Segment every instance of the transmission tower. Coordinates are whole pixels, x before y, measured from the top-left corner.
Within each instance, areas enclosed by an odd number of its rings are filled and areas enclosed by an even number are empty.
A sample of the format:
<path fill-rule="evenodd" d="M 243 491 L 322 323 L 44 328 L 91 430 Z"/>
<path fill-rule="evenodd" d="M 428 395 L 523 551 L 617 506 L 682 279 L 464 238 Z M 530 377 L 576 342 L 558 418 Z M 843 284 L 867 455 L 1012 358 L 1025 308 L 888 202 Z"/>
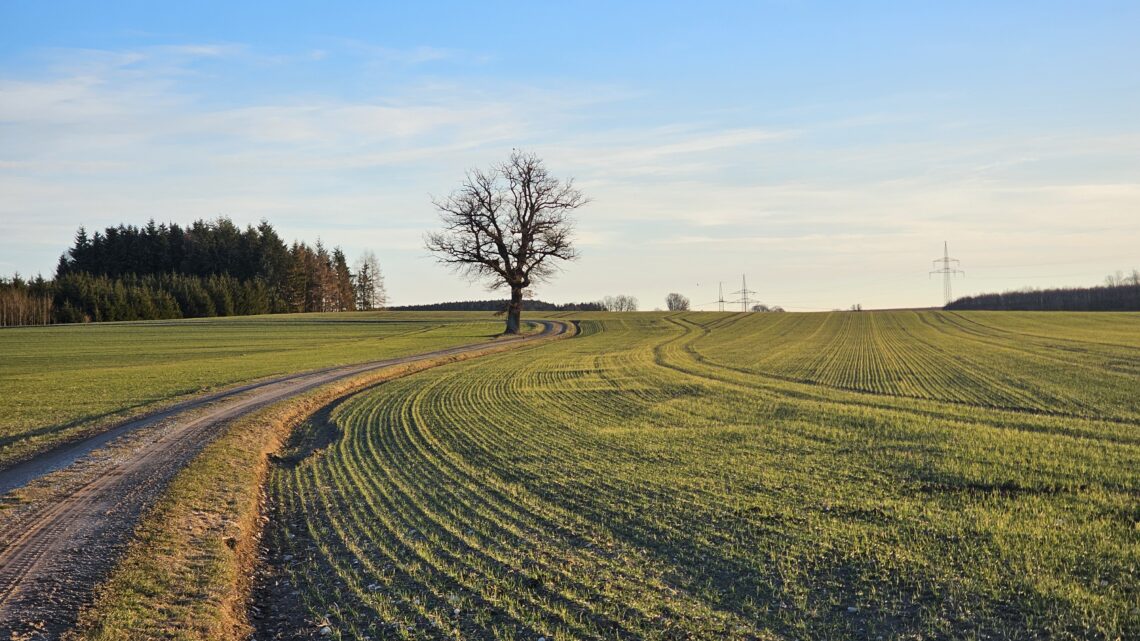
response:
<path fill-rule="evenodd" d="M 749 311 L 750 304 L 752 301 L 749 296 L 751 294 L 756 294 L 756 291 L 747 289 L 746 278 L 742 273 L 742 286 L 741 290 L 732 293 L 736 295 L 740 295 L 740 300 L 731 302 L 740 302 L 742 306 L 742 311 L 745 312 Z"/>
<path fill-rule="evenodd" d="M 718 302 L 720 312 L 725 312 L 725 303 L 728 302 L 724 299 L 723 286 L 723 282 L 718 282 Z"/>
<path fill-rule="evenodd" d="M 944 256 L 933 261 L 935 269 L 929 273 L 930 275 L 937 274 L 943 274 L 943 289 L 945 304 L 949 304 L 952 300 L 952 290 L 951 285 L 953 276 L 959 274 L 965 275 L 965 272 L 957 268 L 961 262 L 948 256 L 948 243 L 944 240 Z"/>

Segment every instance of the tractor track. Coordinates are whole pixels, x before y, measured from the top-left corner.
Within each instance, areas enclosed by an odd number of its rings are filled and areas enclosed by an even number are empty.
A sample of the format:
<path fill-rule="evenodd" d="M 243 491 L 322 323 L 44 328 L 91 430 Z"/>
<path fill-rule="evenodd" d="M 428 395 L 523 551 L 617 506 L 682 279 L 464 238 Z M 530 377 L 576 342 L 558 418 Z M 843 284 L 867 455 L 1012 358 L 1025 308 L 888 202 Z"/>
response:
<path fill-rule="evenodd" d="M 381 368 L 487 349 L 491 344 L 481 343 L 397 358 L 280 377 L 203 396 L 131 421 L 85 440 L 69 444 L 0 472 L 0 598 L 0 639 L 56 639 L 74 624 L 80 609 L 89 602 L 94 589 L 114 565 L 142 513 L 155 501 L 173 477 L 232 420 L 331 382 Z M 570 332 L 569 323 L 543 321 L 543 332 L 506 341 L 521 344 Z"/>

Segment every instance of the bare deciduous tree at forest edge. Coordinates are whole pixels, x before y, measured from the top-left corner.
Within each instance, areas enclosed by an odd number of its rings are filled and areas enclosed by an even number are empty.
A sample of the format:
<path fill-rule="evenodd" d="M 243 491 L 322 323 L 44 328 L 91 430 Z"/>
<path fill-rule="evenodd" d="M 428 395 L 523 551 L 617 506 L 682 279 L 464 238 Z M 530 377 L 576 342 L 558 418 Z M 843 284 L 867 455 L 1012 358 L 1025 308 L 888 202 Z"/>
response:
<path fill-rule="evenodd" d="M 387 304 L 387 296 L 383 278 L 375 253 L 369 250 L 364 253 L 357 262 L 354 278 L 354 287 L 356 296 L 357 308 L 361 311 L 367 311 L 384 308 Z"/>

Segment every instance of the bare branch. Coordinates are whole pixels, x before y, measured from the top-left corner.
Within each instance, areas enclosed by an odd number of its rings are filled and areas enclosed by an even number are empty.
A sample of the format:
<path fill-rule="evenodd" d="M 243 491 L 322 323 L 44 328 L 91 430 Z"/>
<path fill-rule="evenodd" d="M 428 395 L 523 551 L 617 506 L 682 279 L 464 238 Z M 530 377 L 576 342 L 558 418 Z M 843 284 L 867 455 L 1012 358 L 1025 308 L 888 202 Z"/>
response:
<path fill-rule="evenodd" d="M 574 260 L 578 255 L 572 244 L 572 224 L 568 214 L 589 202 L 570 180 L 563 182 L 551 176 L 537 155 L 514 150 L 508 160 L 488 171 L 474 170 L 468 172 L 462 185 L 447 198 L 432 201 L 440 214 L 445 229 L 426 235 L 425 245 L 441 262 L 475 278 L 485 277 L 512 287 L 524 287 L 551 275 L 550 260 Z"/>
<path fill-rule="evenodd" d="M 573 246 L 573 228 L 570 213 L 589 202 L 570 180 L 563 182 L 550 175 L 540 158 L 531 153 L 513 150 L 508 160 L 486 171 L 476 170 L 469 171 L 460 187 L 444 199 L 432 201 L 440 215 L 444 229 L 425 235 L 425 247 L 436 255 L 438 261 L 475 280 L 484 280 L 491 288 L 508 287 L 513 291 L 511 313 L 517 328 L 523 289 L 552 276 L 556 269 L 554 261 L 575 260 L 578 255 Z"/>

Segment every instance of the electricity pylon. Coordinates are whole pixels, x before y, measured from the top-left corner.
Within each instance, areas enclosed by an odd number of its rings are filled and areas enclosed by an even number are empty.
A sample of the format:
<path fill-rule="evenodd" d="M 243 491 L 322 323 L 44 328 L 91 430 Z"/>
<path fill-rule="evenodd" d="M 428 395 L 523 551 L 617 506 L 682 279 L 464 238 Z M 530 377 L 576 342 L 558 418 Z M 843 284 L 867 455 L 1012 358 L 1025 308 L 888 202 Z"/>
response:
<path fill-rule="evenodd" d="M 736 292 L 731 292 L 734 294 L 738 294 L 741 298 L 737 301 L 732 302 L 740 302 L 742 306 L 742 311 L 745 312 L 749 311 L 750 302 L 752 302 L 748 295 L 757 293 L 756 291 L 747 289 L 746 278 L 742 273 L 742 289 Z"/>
<path fill-rule="evenodd" d="M 965 272 L 957 268 L 960 264 L 959 260 L 949 257 L 948 252 L 948 243 L 944 240 L 944 257 L 932 261 L 935 268 L 929 275 L 938 274 L 943 274 L 943 282 L 944 298 L 945 304 L 949 304 L 952 300 L 952 289 L 951 285 L 953 276 L 959 274 L 965 275 Z"/>

